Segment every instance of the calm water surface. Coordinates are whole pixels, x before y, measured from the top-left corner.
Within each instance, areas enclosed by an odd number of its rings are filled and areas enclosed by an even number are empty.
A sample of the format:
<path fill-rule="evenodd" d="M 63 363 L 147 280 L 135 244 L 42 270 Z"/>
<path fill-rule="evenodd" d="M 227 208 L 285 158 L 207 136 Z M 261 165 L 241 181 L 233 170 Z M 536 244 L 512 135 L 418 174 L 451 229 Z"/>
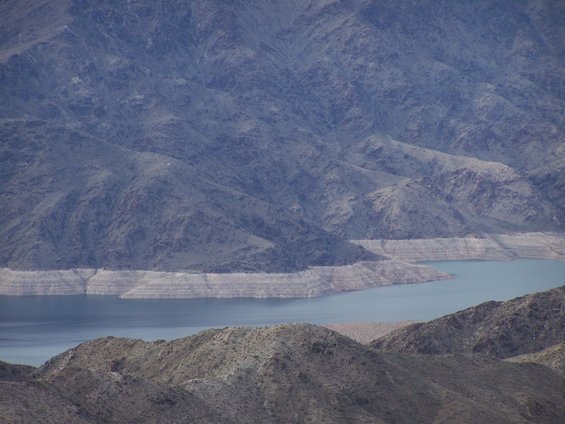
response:
<path fill-rule="evenodd" d="M 146 339 L 172 339 L 186 336 L 211 327 L 240 326 L 259 326 L 289 322 L 308 322 L 318 324 L 333 322 L 364 321 L 393 322 L 403 320 L 429 320 L 489 300 L 505 300 L 528 293 L 550 289 L 565 284 L 565 262 L 542 260 L 516 260 L 512 261 L 463 261 L 429 262 L 435 267 L 456 276 L 453 280 L 383 287 L 310 299 L 207 299 L 125 300 L 109 296 L 42 296 L 16 297 L 0 296 L 0 360 L 17 363 L 39 365 L 49 358 L 88 339 L 110 335 Z"/>

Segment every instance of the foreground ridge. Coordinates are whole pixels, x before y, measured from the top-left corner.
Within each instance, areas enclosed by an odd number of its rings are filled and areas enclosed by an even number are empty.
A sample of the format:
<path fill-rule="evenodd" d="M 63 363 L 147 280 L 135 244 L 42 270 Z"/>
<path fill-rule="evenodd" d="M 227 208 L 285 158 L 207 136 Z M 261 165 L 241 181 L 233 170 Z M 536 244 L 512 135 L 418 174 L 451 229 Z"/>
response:
<path fill-rule="evenodd" d="M 151 342 L 111 337 L 89 341 L 55 357 L 38 369 L 0 363 L 0 408 L 4 422 L 70 422 L 83 423 L 106 422 L 169 423 L 183 421 L 199 423 L 344 423 L 414 423 L 456 422 L 461 423 L 559 423 L 565 418 L 565 379 L 555 370 L 542 364 L 545 359 L 557 364 L 564 351 L 558 347 L 537 359 L 522 357 L 515 363 L 483 355 L 462 354 L 436 355 L 384 352 L 356 342 L 329 329 L 307 324 L 285 324 L 263 328 L 229 328 L 210 330 L 183 339 Z M 549 308 L 563 302 L 565 291 L 564 287 L 495 305 L 511 322 L 514 315 L 511 305 L 535 315 L 542 306 Z M 546 336 L 543 332 L 533 332 L 523 350 L 532 353 Z M 476 307 L 472 322 L 489 319 L 492 302 Z M 563 334 L 556 332 L 555 343 L 564 342 Z"/>

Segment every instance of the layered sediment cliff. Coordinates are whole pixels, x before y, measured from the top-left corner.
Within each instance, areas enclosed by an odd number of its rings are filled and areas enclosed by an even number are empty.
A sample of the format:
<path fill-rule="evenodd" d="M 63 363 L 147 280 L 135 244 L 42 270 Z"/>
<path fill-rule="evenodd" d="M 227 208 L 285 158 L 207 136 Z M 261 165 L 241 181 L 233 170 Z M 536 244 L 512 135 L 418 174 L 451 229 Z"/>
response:
<path fill-rule="evenodd" d="M 477 259 L 492 260 L 523 258 L 546 259 L 556 259 L 561 260 L 565 259 L 565 233 L 548 233 L 538 232 L 535 233 L 499 234 L 476 237 L 450 238 L 414 239 L 400 240 L 355 240 L 356 243 L 375 253 L 404 261 L 465 260 Z"/>
<path fill-rule="evenodd" d="M 272 297 L 282 298 L 303 297 L 315 297 L 348 290 L 357 290 L 384 285 L 419 282 L 449 278 L 448 274 L 436 270 L 428 266 L 412 264 L 391 260 L 375 262 L 361 262 L 353 265 L 329 267 L 314 267 L 298 273 L 230 273 L 226 274 L 146 271 L 133 270 L 129 271 L 95 270 L 82 269 L 58 271 L 16 271 L 4 268 L 0 270 L 0 295 L 74 295 L 78 294 L 115 295 L 125 298 L 196 298 L 213 297 L 220 298 L 253 297 L 259 298 Z"/>

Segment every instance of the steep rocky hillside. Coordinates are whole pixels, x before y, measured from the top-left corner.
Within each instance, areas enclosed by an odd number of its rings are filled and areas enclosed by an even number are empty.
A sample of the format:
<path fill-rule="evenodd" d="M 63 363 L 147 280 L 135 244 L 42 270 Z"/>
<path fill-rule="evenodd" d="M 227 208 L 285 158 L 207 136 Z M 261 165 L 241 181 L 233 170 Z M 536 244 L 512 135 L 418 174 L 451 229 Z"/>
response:
<path fill-rule="evenodd" d="M 520 231 L 563 231 L 565 220 L 565 146 L 563 134 L 565 35 L 565 4 L 560 0 L 450 2 L 434 0 L 180 1 L 5 0 L 0 5 L 0 266 L 29 269 L 57 269 L 73 267 L 219 271 L 289 271 L 312 265 L 343 264 L 375 257 L 347 239 L 417 238 Z"/>
<path fill-rule="evenodd" d="M 385 336 L 374 341 L 371 345 L 378 350 L 394 352 L 414 352 L 428 354 L 467 353 L 478 353 L 500 358 L 505 358 L 522 354 L 533 353 L 549 347 L 565 340 L 565 286 L 545 292 L 528 295 L 505 302 L 488 302 L 424 323 L 416 323 L 392 332 Z"/>
<path fill-rule="evenodd" d="M 479 356 L 434 356 L 380 353 L 327 329 L 306 325 L 283 325 L 271 328 L 210 330 L 191 337 L 170 342 L 149 343 L 138 340 L 111 338 L 98 339 L 81 345 L 54 358 L 31 375 L 0 382 L 0 409 L 6 422 L 32 422 L 34 418 L 50 424 L 58 421 L 120 423 L 124 422 L 165 423 L 183 421 L 198 423 L 344 423 L 414 423 L 450 422 L 467 423 L 555 423 L 565 417 L 565 380 L 544 366 L 514 364 Z"/>

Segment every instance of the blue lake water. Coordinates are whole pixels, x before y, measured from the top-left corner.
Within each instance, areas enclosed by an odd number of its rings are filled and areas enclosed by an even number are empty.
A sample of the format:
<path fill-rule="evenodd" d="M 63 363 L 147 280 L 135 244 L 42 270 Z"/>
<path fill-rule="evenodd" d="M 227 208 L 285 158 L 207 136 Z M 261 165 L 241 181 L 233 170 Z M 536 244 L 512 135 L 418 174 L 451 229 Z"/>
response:
<path fill-rule="evenodd" d="M 452 280 L 406 285 L 396 285 L 309 299 L 187 299 L 125 300 L 110 296 L 42 296 L 16 297 L 0 296 L 0 360 L 16 363 L 39 365 L 51 357 L 86 340 L 107 335 L 141 338 L 146 340 L 179 338 L 213 327 L 238 326 L 259 326 L 290 322 L 308 322 L 318 324 L 334 322 L 372 321 L 391 322 L 406 320 L 428 320 L 490 300 L 506 300 L 525 294 L 565 285 L 565 262 L 544 260 L 515 260 L 511 261 L 461 261 L 429 262 L 436 268 L 454 275 Z"/>

